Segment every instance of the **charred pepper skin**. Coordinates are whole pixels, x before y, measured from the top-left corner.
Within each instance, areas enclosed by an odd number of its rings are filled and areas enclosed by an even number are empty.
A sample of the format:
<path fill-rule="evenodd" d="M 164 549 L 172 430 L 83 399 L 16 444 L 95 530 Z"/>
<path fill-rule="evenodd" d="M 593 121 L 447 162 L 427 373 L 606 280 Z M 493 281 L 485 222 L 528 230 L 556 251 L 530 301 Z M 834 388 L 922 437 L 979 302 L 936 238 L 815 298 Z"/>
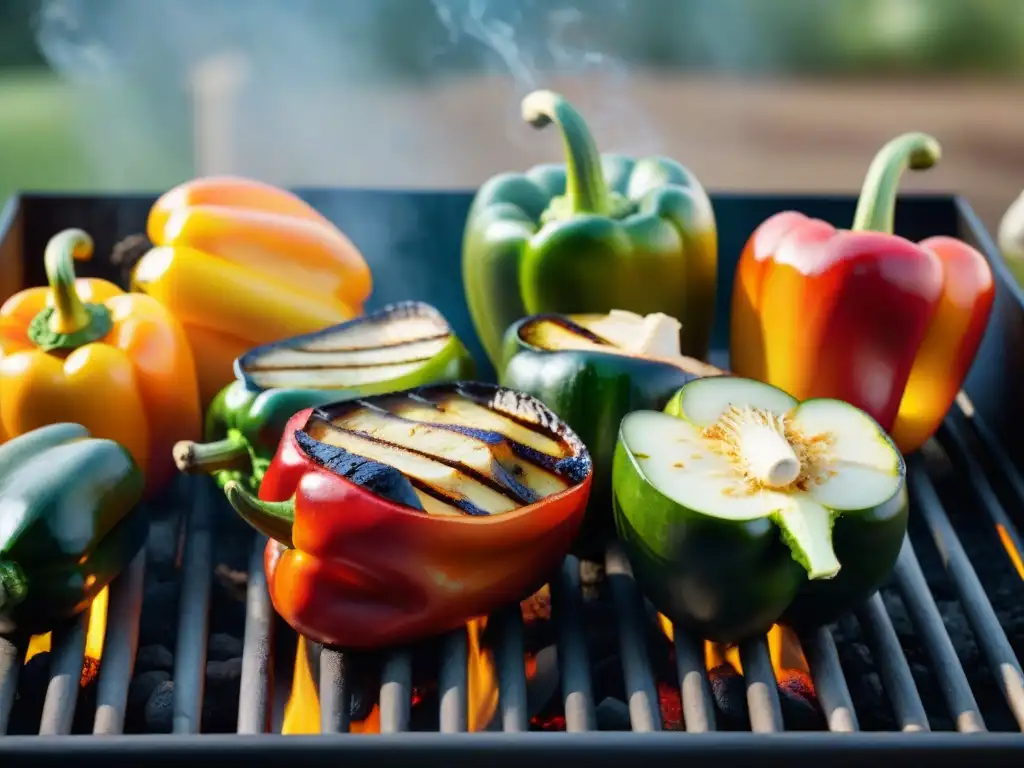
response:
<path fill-rule="evenodd" d="M 709 197 L 691 172 L 668 158 L 633 159 L 616 155 L 600 156 L 584 121 L 560 95 L 538 90 L 523 101 L 523 117 L 538 128 L 554 122 L 561 128 L 566 148 L 566 166 L 542 165 L 521 174 L 505 173 L 485 182 L 475 197 L 466 224 L 463 251 L 463 272 L 468 306 L 479 337 L 495 369 L 500 367 L 504 334 L 511 324 L 526 316 L 546 313 L 581 314 L 623 309 L 642 314 L 662 312 L 681 321 L 681 352 L 699 358 L 707 354 L 713 317 L 717 269 L 717 231 Z"/>
<path fill-rule="evenodd" d="M 29 432 L 0 446 L 0 532 L 0 632 L 21 632 L 32 634 L 49 631 L 57 624 L 80 613 L 128 565 L 145 541 L 148 519 L 137 506 L 144 493 L 145 479 L 129 453 L 114 441 L 93 438 L 83 426 L 61 422 Z"/>
<path fill-rule="evenodd" d="M 434 307 L 413 302 L 387 306 L 376 312 L 339 325 L 250 350 L 234 362 L 236 380 L 220 391 L 208 407 L 205 425 L 206 443 L 183 442 L 175 446 L 175 458 L 180 471 L 210 473 L 221 489 L 230 481 L 241 483 L 252 493 L 258 492 L 265 471 L 277 448 L 289 419 L 298 411 L 344 400 L 439 382 L 471 379 L 475 373 L 475 363 L 461 341 L 452 333 L 449 342 L 438 354 L 411 373 L 397 378 L 333 389 L 279 388 L 261 389 L 245 371 L 246 359 L 279 347 L 298 344 L 349 326 L 375 322 L 396 311 L 431 312 L 443 319 Z"/>
<path fill-rule="evenodd" d="M 335 647 L 367 649 L 399 645 L 448 632 L 505 604 L 516 603 L 543 585 L 570 547 L 582 521 L 593 475 L 587 448 L 569 431 L 563 433 L 575 448 L 573 464 L 578 484 L 509 513 L 480 518 L 430 515 L 391 501 L 317 465 L 306 455 L 295 438 L 312 414 L 311 409 L 293 415 L 255 500 L 232 484 L 225 491 L 235 510 L 269 538 L 265 553 L 267 579 L 274 608 L 296 631 L 312 641 Z M 498 391 L 493 384 L 451 384 Z M 425 392 L 446 389 L 446 384 L 412 391 Z"/>
<path fill-rule="evenodd" d="M 871 414 L 893 437 L 901 452 L 913 453 L 935 433 L 966 377 L 984 334 L 994 299 L 995 285 L 986 259 L 970 245 L 949 237 L 934 237 L 917 244 L 892 234 L 898 180 L 904 169 L 927 169 L 937 162 L 942 152 L 936 140 L 924 134 L 912 133 L 895 138 L 878 153 L 867 175 L 851 232 L 793 211 L 782 212 L 765 221 L 749 239 L 738 263 L 732 302 L 730 361 L 735 374 L 773 384 L 802 400 L 823 396 L 844 400 Z"/>
<path fill-rule="evenodd" d="M 534 396 L 546 405 L 580 437 L 590 452 L 595 468 L 595 478 L 583 530 L 574 549 L 581 553 L 596 551 L 614 531 L 611 503 L 612 464 L 622 418 L 631 411 L 647 409 L 661 410 L 683 385 L 698 376 L 719 375 L 722 371 L 692 359 L 688 368 L 662 360 L 590 350 L 548 350 L 537 347 L 524 338 L 524 330 L 532 322 L 547 320 L 561 324 L 581 335 L 592 335 L 567 316 L 550 314 L 525 318 L 509 328 L 505 340 L 504 364 L 501 369 L 500 382 L 502 386 Z"/>

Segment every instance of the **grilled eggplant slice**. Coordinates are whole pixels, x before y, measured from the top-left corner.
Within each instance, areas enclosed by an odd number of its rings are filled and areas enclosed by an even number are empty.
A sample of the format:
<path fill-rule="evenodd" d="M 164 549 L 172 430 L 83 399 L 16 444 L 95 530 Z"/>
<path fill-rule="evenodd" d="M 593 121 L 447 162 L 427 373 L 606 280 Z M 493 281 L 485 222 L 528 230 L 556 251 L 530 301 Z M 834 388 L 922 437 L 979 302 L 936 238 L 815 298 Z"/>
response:
<path fill-rule="evenodd" d="M 411 374 L 444 353 L 465 352 L 444 317 L 433 307 L 425 303 L 410 301 L 388 306 L 380 311 L 327 330 L 295 337 L 254 349 L 236 360 L 236 373 L 250 389 L 261 390 L 274 388 L 339 389 L 395 380 Z"/>

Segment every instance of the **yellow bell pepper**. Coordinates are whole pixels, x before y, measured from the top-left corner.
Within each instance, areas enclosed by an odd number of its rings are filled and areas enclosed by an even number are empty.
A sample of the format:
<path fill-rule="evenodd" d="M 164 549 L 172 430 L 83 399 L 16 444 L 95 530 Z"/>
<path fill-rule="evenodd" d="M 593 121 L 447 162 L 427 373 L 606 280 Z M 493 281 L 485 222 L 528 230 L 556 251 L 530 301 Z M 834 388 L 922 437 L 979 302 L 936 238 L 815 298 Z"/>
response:
<path fill-rule="evenodd" d="M 215 177 L 192 180 L 165 193 L 150 210 L 146 233 L 155 247 L 140 259 L 133 272 L 132 286 L 159 300 L 183 325 L 195 357 L 201 397 L 204 407 L 233 377 L 233 360 L 252 347 L 320 329 L 357 317 L 372 288 L 371 272 L 361 254 L 343 233 L 305 202 L 289 192 L 255 181 L 231 177 Z"/>
<path fill-rule="evenodd" d="M 8 299 L 0 308 L 0 432 L 4 441 L 49 424 L 72 421 L 81 424 L 95 437 L 112 439 L 127 449 L 146 476 L 148 492 L 158 491 L 175 473 L 171 448 L 177 440 L 200 437 L 201 416 L 194 361 L 184 330 L 166 308 L 150 296 L 125 293 L 113 283 L 98 279 L 76 279 L 73 261 L 91 259 L 93 244 L 87 232 L 69 228 L 51 239 L 43 256 L 49 286 L 28 288 Z"/>

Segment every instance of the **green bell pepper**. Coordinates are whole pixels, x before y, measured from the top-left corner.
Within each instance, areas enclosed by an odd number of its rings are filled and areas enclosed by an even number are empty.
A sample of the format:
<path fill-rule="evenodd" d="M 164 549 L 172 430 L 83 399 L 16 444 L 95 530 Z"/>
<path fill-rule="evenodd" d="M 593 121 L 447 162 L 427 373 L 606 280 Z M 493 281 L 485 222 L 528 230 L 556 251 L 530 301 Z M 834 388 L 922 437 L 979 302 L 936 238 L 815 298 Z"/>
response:
<path fill-rule="evenodd" d="M 614 510 L 617 527 L 639 584 L 656 607 L 671 620 L 712 641 L 734 643 L 767 631 L 775 622 L 809 628 L 828 623 L 856 607 L 884 583 L 895 564 L 907 530 L 908 504 L 903 457 L 881 427 L 863 411 L 839 400 L 813 399 L 800 403 L 783 391 L 753 380 L 726 376 L 696 380 L 684 386 L 663 411 L 636 411 L 623 419 L 613 465 Z"/>
<path fill-rule="evenodd" d="M 720 369 L 678 354 L 678 323 L 664 316 L 641 317 L 614 311 L 608 315 L 580 315 L 569 317 L 551 314 L 528 317 L 514 324 L 506 333 L 504 363 L 499 373 L 502 386 L 532 395 L 543 402 L 575 431 L 589 449 L 594 465 L 594 478 L 587 515 L 575 549 L 585 555 L 603 544 L 614 532 L 611 509 L 612 463 L 621 420 L 629 411 L 663 408 L 680 388 L 695 377 L 721 375 Z M 660 349 L 644 347 L 656 347 L 659 335 L 668 345 Z"/>
<path fill-rule="evenodd" d="M 541 165 L 524 174 L 508 173 L 494 177 L 480 188 L 471 206 L 463 241 L 463 273 L 468 305 L 478 336 L 496 369 L 500 364 L 503 335 L 512 323 L 528 315 L 604 313 L 616 308 L 644 314 L 662 312 L 682 321 L 682 352 L 698 358 L 707 354 L 713 317 L 717 267 L 717 236 L 713 209 L 706 193 L 691 172 L 670 159 L 653 157 L 638 160 L 615 155 L 600 156 L 584 121 L 564 98 L 545 90 L 527 95 L 522 104 L 524 119 L 539 128 L 553 122 L 562 130 L 567 165 Z"/>
<path fill-rule="evenodd" d="M 91 438 L 88 430 L 78 424 L 58 423 L 23 434 L 0 446 L 0 632 L 24 632 L 35 634 L 50 631 L 57 622 L 79 615 L 106 586 L 130 563 L 145 541 L 148 519 L 136 508 L 144 493 L 145 479 L 126 449 L 111 440 Z"/>
<path fill-rule="evenodd" d="M 440 312 L 426 303 L 411 301 L 389 305 L 376 312 L 317 332 L 301 335 L 253 349 L 235 361 L 236 380 L 220 391 L 207 410 L 204 444 L 184 440 L 174 447 L 175 462 L 181 472 L 211 474 L 222 489 L 228 481 L 239 482 L 255 494 L 289 419 L 300 410 L 343 400 L 397 391 L 433 383 L 472 378 L 475 370 L 472 358 Z"/>

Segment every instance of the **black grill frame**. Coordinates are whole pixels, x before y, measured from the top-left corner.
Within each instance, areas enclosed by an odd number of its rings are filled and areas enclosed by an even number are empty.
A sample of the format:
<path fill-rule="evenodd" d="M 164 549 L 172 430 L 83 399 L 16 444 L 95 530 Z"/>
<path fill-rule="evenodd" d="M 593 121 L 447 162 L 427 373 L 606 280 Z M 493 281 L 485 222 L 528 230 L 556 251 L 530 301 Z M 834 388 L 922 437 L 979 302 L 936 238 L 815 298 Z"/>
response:
<path fill-rule="evenodd" d="M 344 653 L 324 650 L 320 665 L 322 736 L 306 737 L 198 735 L 217 515 L 222 504 L 208 479 L 193 479 L 195 503 L 182 513 L 185 530 L 175 668 L 174 736 L 120 736 L 137 640 L 146 552 L 142 552 L 111 588 L 107 644 L 100 674 L 95 732 L 105 739 L 0 736 L 3 759 L 64 755 L 111 765 L 229 756 L 262 763 L 294 755 L 312 763 L 343 760 L 354 765 L 406 755 L 426 764 L 474 757 L 496 764 L 580 759 L 600 765 L 629 758 L 707 757 L 746 765 L 776 757 L 796 765 L 827 760 L 843 765 L 879 758 L 895 766 L 947 756 L 985 766 L 1024 759 L 1024 734 L 989 734 L 910 541 L 906 540 L 892 579 L 943 686 L 945 702 L 961 733 L 929 733 L 928 718 L 882 598 L 877 594 L 856 613 L 902 733 L 860 733 L 831 632 L 826 628 L 800 637 L 831 733 L 786 733 L 765 640 L 750 641 L 741 648 L 752 733 L 715 733 L 701 646 L 683 635 L 675 641 L 686 733 L 661 734 L 657 692 L 639 626 L 647 610 L 624 556 L 613 543 L 604 562 L 618 618 L 620 649 L 633 733 L 597 733 L 584 636 L 578 561 L 570 556 L 552 582 L 553 617 L 557 623 L 567 734 L 519 733 L 528 730 L 521 616 L 516 609 L 503 612 L 495 655 L 502 688 L 497 723 L 505 734 L 466 734 L 466 633 L 455 632 L 445 641 L 439 662 L 440 730 L 447 734 L 386 733 L 374 738 L 343 738 L 348 716 Z M 1007 509 L 1024 510 L 1021 449 L 1005 439 L 1021 424 L 1020 406 L 1007 399 L 1024 381 L 1024 298 L 968 204 L 955 196 L 914 195 L 901 198 L 896 229 L 913 240 L 940 233 L 971 240 L 992 263 L 998 291 L 991 325 L 964 391 L 944 423 L 936 443 L 952 460 L 984 522 L 1002 526 L 1022 554 L 1021 537 Z M 401 298 L 419 298 L 438 305 L 480 362 L 485 359 L 473 333 L 458 279 L 458 245 L 471 194 L 309 189 L 301 193 L 350 234 L 380 278 L 371 307 Z M 142 230 L 152 194 L 127 197 L 28 196 L 12 201 L 0 216 L 0 288 L 8 293 L 19 285 L 43 283 L 40 255 L 46 239 L 61 228 L 80 225 L 93 233 L 101 255 L 125 235 Z M 1024 732 L 1024 675 L 932 482 L 936 466 L 922 455 L 908 460 L 912 507 L 937 547 L 987 663 L 998 679 L 1019 728 Z M 721 233 L 716 349 L 723 349 L 734 260 L 755 224 L 775 211 L 793 208 L 842 224 L 853 213 L 854 198 L 713 195 Z M 250 561 L 238 734 L 261 734 L 269 721 L 273 615 L 263 572 L 263 537 L 255 536 Z M 84 644 L 85 618 L 54 637 L 51 677 L 39 733 L 46 736 L 69 732 Z M 382 732 L 400 732 L 408 725 L 411 666 L 408 653 L 396 653 L 383 667 L 380 701 Z M 0 638 L 0 735 L 5 731 L 20 651 Z M 418 260 L 436 273 L 409 293 L 392 281 L 402 267 Z M 411 213 L 417 236 L 378 229 Z M 89 271 L 110 278 L 112 268 L 98 259 Z"/>

